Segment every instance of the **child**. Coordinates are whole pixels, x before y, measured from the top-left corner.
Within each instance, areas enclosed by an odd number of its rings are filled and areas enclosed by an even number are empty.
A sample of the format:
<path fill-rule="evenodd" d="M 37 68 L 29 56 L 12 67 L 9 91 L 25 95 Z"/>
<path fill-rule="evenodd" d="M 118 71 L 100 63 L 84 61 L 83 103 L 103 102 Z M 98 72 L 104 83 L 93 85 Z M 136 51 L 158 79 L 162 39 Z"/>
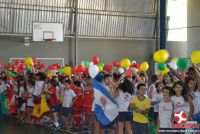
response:
<path fill-rule="evenodd" d="M 173 96 L 171 98 L 174 109 L 174 113 L 176 113 L 180 111 L 184 111 L 185 112 L 187 116 L 187 120 L 191 120 L 190 119 L 193 114 L 194 110 L 194 106 L 191 98 L 189 97 L 187 88 L 185 86 L 181 81 L 179 81 L 175 83 L 173 87 L 172 94 Z"/>
<path fill-rule="evenodd" d="M 70 89 L 70 84 L 71 84 L 70 80 L 66 80 L 64 83 L 65 89 L 64 87 L 64 92 L 62 106 L 62 116 L 64 116 L 65 120 L 66 127 L 68 128 L 70 124 L 70 128 L 72 126 L 71 117 L 72 106 L 76 100 L 77 96 L 76 98 L 76 95 L 72 89 Z"/>
<path fill-rule="evenodd" d="M 171 128 L 171 122 L 172 124 L 171 120 L 173 117 L 173 107 L 170 96 L 171 87 L 167 86 L 163 88 L 163 98 L 159 104 L 159 113 L 158 117 L 157 126 L 158 126 L 157 131 L 159 130 L 166 129 L 164 130 L 169 129 Z"/>
<path fill-rule="evenodd" d="M 54 128 L 55 126 L 54 130 L 56 131 L 60 129 L 60 127 L 58 121 L 58 99 L 56 95 L 56 89 L 57 83 L 56 81 L 52 79 L 50 82 L 50 86 L 49 90 L 45 91 L 50 94 L 50 104 L 51 110 L 53 114 Z"/>
<path fill-rule="evenodd" d="M 119 111 L 118 120 L 118 133 L 120 134 L 124 133 L 123 132 L 124 127 L 125 129 L 128 134 L 132 134 L 131 121 L 131 112 L 129 111 L 128 110 L 129 103 L 131 99 L 134 92 L 134 87 L 132 82 L 127 78 L 123 79 L 122 79 L 119 85 L 119 95 L 116 99 L 116 100 L 118 104 Z"/>
<path fill-rule="evenodd" d="M 200 112 L 200 108 L 199 104 L 200 100 L 200 92 L 196 89 L 198 88 L 197 85 L 196 81 L 192 78 L 187 78 L 187 79 L 186 83 L 190 91 L 189 90 L 189 94 L 192 100 L 193 100 L 194 108 L 194 114 L 196 114 Z"/>
<path fill-rule="evenodd" d="M 31 114 L 33 110 L 34 105 L 33 100 L 33 94 L 34 90 L 35 82 L 33 79 L 29 79 L 28 82 L 27 86 L 28 92 L 27 107 L 26 106 L 27 112 L 27 122 L 26 120 L 27 123 L 32 124 L 31 118 Z"/>
<path fill-rule="evenodd" d="M 93 90 L 90 83 L 90 79 L 89 77 L 85 77 L 84 94 L 83 102 L 83 106 L 85 117 L 85 125 L 87 126 L 91 126 L 92 120 L 91 122 L 92 116 L 92 110 L 93 96 L 94 92 L 93 94 Z"/>
<path fill-rule="evenodd" d="M 172 87 L 173 85 L 173 77 L 168 73 L 169 74 L 165 74 L 163 77 L 163 83 L 165 86 L 169 86 Z"/>
<path fill-rule="evenodd" d="M 3 102 L 1 102 L 1 97 L 4 92 L 5 92 L 6 88 L 5 83 L 4 85 L 3 80 L 0 76 L 0 119 L 2 117 L 1 106 Z"/>
<path fill-rule="evenodd" d="M 133 133 L 136 134 L 147 134 L 149 133 L 148 122 L 148 118 L 144 116 L 147 116 L 149 112 L 150 104 L 150 100 L 144 96 L 146 92 L 147 88 L 146 90 L 146 85 L 143 83 L 141 83 L 137 85 L 137 88 L 138 96 L 134 97 L 130 102 L 130 106 L 133 107 Z"/>
<path fill-rule="evenodd" d="M 157 91 L 156 94 L 155 92 L 151 101 L 151 104 L 154 105 L 154 115 L 153 113 L 154 116 L 153 117 L 155 121 L 157 121 L 159 108 L 159 104 L 162 99 L 163 99 L 163 95 L 162 91 L 163 87 L 163 83 L 161 82 L 156 83 L 155 86 Z"/>
<path fill-rule="evenodd" d="M 74 118 L 77 126 L 80 127 L 81 125 L 82 116 L 83 100 L 83 89 L 81 87 L 81 82 L 77 80 L 75 80 L 74 83 L 74 89 L 73 89 L 76 94 L 77 98 L 72 107 L 73 115 Z"/>

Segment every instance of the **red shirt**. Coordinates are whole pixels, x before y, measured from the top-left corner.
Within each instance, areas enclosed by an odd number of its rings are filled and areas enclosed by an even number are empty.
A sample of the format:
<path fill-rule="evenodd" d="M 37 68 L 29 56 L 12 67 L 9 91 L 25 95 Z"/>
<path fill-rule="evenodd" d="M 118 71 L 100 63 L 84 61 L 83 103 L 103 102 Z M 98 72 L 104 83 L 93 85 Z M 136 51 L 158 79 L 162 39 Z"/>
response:
<path fill-rule="evenodd" d="M 49 91 L 53 93 L 50 95 L 50 106 L 52 107 L 58 105 L 58 100 L 56 94 L 56 87 L 51 87 L 50 86 Z"/>
<path fill-rule="evenodd" d="M 83 89 L 82 88 L 78 88 L 74 87 L 73 89 L 76 95 L 77 95 L 77 99 L 74 104 L 73 107 L 77 107 L 75 108 L 79 107 L 82 107 L 83 103 Z"/>
<path fill-rule="evenodd" d="M 86 106 L 92 106 L 93 100 L 93 89 L 89 88 L 89 89 L 84 90 L 84 94 L 83 105 Z"/>

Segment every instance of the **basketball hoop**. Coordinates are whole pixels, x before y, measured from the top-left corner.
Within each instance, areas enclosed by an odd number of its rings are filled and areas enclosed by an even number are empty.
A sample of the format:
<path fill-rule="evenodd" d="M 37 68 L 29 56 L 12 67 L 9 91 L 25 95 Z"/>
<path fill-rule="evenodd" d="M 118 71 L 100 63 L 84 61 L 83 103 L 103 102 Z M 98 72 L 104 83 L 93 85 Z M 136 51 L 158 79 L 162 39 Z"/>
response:
<path fill-rule="evenodd" d="M 43 40 L 48 43 L 49 43 L 53 41 L 53 40 L 57 40 L 52 38 L 48 38 Z"/>

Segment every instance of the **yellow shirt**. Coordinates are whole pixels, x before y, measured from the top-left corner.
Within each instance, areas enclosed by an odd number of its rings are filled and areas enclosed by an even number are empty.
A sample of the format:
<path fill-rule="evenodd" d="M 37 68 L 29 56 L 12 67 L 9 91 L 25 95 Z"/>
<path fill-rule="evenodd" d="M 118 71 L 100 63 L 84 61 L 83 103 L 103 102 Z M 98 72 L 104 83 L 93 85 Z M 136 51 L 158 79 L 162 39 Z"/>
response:
<path fill-rule="evenodd" d="M 137 96 L 133 98 L 130 102 L 131 104 L 135 104 L 135 106 L 139 109 L 143 110 L 151 108 L 150 107 L 150 100 L 147 98 L 146 98 L 143 100 L 139 100 Z M 136 113 L 138 112 L 133 111 L 133 121 L 140 123 L 148 123 L 148 118 L 143 116 L 141 113 Z"/>

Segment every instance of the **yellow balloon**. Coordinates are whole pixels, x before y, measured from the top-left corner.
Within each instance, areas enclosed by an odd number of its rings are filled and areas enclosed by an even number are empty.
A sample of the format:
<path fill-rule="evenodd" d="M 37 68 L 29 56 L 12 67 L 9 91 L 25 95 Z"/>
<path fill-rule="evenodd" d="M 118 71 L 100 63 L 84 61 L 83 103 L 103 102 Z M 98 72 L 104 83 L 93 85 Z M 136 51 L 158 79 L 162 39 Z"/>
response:
<path fill-rule="evenodd" d="M 99 72 L 102 72 L 103 71 L 103 67 L 99 65 L 98 66 Z"/>
<path fill-rule="evenodd" d="M 168 60 L 169 56 L 169 52 L 166 50 L 159 50 L 157 51 L 153 54 L 153 58 L 155 62 L 160 63 L 166 62 Z"/>
<path fill-rule="evenodd" d="M 180 59 L 178 57 L 174 57 L 172 60 L 174 61 L 178 61 Z"/>
<path fill-rule="evenodd" d="M 68 76 L 71 75 L 71 67 L 65 67 L 63 70 L 64 74 Z"/>
<path fill-rule="evenodd" d="M 169 72 L 169 68 L 166 67 L 165 70 L 161 71 L 160 69 L 158 72 L 158 74 L 167 74 Z"/>
<path fill-rule="evenodd" d="M 32 65 L 33 63 L 33 59 L 31 57 L 27 57 L 25 60 L 25 63 L 28 65 Z"/>
<path fill-rule="evenodd" d="M 191 59 L 192 63 L 197 64 L 199 64 L 200 62 L 200 51 L 193 51 L 191 55 Z"/>
<path fill-rule="evenodd" d="M 120 66 L 124 68 L 126 68 L 130 66 L 131 66 L 131 61 L 127 58 L 123 59 L 120 61 Z"/>
<path fill-rule="evenodd" d="M 146 72 L 147 71 L 149 67 L 148 62 L 143 62 L 140 66 L 140 70 L 144 72 Z"/>

